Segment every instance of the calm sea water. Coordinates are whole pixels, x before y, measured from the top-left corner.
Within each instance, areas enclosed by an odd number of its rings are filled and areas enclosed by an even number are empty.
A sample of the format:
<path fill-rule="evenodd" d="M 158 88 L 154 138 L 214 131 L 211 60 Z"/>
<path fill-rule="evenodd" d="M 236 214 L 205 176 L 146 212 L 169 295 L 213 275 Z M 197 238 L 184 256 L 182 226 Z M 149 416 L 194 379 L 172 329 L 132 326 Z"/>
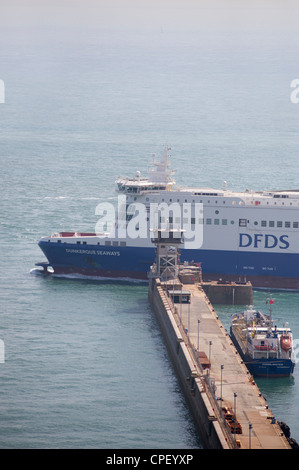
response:
<path fill-rule="evenodd" d="M 290 81 L 297 77 L 298 40 L 291 41 L 278 31 L 258 36 L 248 33 L 239 38 L 227 33 L 224 37 L 214 32 L 181 35 L 158 30 L 153 35 L 142 32 L 129 35 L 91 31 L 78 35 L 36 30 L 22 39 L 12 31 L 2 32 L 1 78 L 6 83 L 5 104 L 0 104 L 1 220 L 0 244 L 1 313 L 0 336 L 5 345 L 5 363 L 0 365 L 0 448 L 201 448 L 200 442 L 167 355 L 159 329 L 148 305 L 146 285 L 46 278 L 33 274 L 34 263 L 44 259 L 37 245 L 39 237 L 62 229 L 92 231 L 96 223 L 95 208 L 98 202 L 115 199 L 114 180 L 120 174 L 145 173 L 152 153 L 159 153 L 165 143 L 171 145 L 177 182 L 183 185 L 221 186 L 224 179 L 233 189 L 298 188 L 298 107 L 290 102 Z M 258 382 L 276 417 L 290 425 L 293 438 L 299 440 L 298 408 L 299 380 L 297 366 L 293 379 Z M 295 338 L 299 338 L 299 293 L 276 293 L 275 311 L 292 325 Z M 228 325 L 233 308 L 219 307 L 220 319 Z M 255 305 L 264 307 L 266 293 L 258 292 L 254 295 Z"/>

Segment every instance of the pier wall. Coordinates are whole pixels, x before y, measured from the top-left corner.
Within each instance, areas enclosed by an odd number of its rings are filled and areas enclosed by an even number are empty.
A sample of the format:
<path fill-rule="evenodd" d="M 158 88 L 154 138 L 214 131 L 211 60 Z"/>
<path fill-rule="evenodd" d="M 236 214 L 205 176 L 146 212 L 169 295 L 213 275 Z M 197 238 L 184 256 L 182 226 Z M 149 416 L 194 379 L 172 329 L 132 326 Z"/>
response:
<path fill-rule="evenodd" d="M 215 281 L 213 282 L 202 282 L 201 285 L 204 291 L 212 304 L 218 304 L 241 305 L 252 305 L 253 301 L 253 293 L 252 286 L 250 282 L 242 284 L 239 284 L 232 282 L 224 284 Z"/>
<path fill-rule="evenodd" d="M 229 448 L 227 440 L 221 429 L 219 423 L 216 419 L 204 382 L 199 377 L 186 343 L 173 315 L 172 308 L 162 287 L 159 279 L 150 279 L 148 297 L 152 308 L 155 314 L 163 335 L 171 359 L 175 370 L 180 382 L 182 390 L 192 413 L 194 421 L 200 437 L 201 442 L 204 448 L 208 448 L 218 449 Z"/>

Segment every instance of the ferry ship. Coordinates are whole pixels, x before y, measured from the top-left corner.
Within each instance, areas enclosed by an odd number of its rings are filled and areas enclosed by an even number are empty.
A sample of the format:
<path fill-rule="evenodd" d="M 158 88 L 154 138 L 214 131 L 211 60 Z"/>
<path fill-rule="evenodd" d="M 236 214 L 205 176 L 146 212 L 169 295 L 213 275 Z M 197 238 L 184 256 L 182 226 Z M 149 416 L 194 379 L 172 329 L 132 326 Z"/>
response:
<path fill-rule="evenodd" d="M 242 192 L 235 192 L 228 189 L 225 183 L 221 189 L 177 187 L 173 177 L 175 172 L 170 168 L 169 148 L 165 147 L 158 162 L 155 157 L 146 177 L 142 177 L 138 170 L 134 178 L 120 177 L 116 180 L 116 189 L 119 201 L 116 219 L 111 230 L 103 225 L 92 233 L 76 232 L 62 232 L 43 237 L 38 243 L 48 261 L 35 264 L 43 267 L 45 273 L 56 275 L 67 275 L 71 274 L 107 278 L 140 279 L 146 280 L 148 271 L 155 258 L 155 248 L 151 240 L 150 211 L 152 206 L 161 207 L 159 222 L 173 226 L 179 217 L 171 211 L 164 217 L 162 211 L 162 205 L 169 207 L 173 204 L 180 207 L 181 221 L 185 219 L 186 206 L 192 207 L 188 213 L 191 231 L 195 227 L 202 235 L 202 239 L 191 243 L 184 237 L 181 249 L 181 262 L 200 262 L 204 280 L 250 281 L 255 288 L 299 290 L 299 190 L 252 191 L 247 189 Z M 147 212 L 146 223 L 147 227 L 138 226 L 138 210 L 143 206 Z M 135 219 L 135 231 L 132 237 L 128 232 L 129 226 L 133 224 Z M 197 206 L 202 207 L 201 211 L 195 211 Z M 105 218 L 102 213 L 99 223 Z"/>
<path fill-rule="evenodd" d="M 253 376 L 260 377 L 285 377 L 290 376 L 293 372 L 295 364 L 293 354 L 293 342 L 292 333 L 287 323 L 282 327 L 273 326 L 272 313 L 270 308 L 270 314 L 266 315 L 250 307 L 249 309 L 244 312 L 235 314 L 232 316 L 230 332 L 231 337 L 245 364 Z"/>

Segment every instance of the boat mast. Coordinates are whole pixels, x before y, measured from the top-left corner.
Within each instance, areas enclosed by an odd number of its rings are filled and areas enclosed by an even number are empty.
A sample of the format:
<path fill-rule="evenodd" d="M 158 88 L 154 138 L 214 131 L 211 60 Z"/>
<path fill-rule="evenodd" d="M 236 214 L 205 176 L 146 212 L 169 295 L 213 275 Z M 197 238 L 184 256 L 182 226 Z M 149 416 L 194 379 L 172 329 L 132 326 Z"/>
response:
<path fill-rule="evenodd" d="M 272 325 L 272 306 L 274 303 L 274 298 L 273 300 L 271 293 L 269 299 L 268 297 L 266 303 L 269 303 L 269 309 L 270 317 L 271 327 Z"/>

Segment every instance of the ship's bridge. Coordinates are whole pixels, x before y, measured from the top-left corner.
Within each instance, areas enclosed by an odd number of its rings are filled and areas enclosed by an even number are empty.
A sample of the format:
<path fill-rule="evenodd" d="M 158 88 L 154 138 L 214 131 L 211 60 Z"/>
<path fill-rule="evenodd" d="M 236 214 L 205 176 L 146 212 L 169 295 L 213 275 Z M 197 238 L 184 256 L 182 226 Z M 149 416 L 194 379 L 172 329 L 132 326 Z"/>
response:
<path fill-rule="evenodd" d="M 120 176 L 116 181 L 117 189 L 116 187 L 117 192 L 128 194 L 139 194 L 150 191 L 170 191 L 176 182 L 172 178 L 175 172 L 175 171 L 169 169 L 169 157 L 168 152 L 171 148 L 165 147 L 161 157 L 160 161 L 156 161 L 154 154 L 153 157 L 152 167 L 148 169 L 148 177 L 142 179 L 140 171 L 136 171 L 136 176 L 133 178 L 124 177 Z"/>
<path fill-rule="evenodd" d="M 151 181 L 147 178 L 141 178 L 137 173 L 136 178 L 131 178 L 119 177 L 116 181 L 117 188 L 117 192 L 128 194 L 138 194 L 149 191 L 160 191 L 167 190 L 167 183 L 159 182 L 161 183 Z"/>

